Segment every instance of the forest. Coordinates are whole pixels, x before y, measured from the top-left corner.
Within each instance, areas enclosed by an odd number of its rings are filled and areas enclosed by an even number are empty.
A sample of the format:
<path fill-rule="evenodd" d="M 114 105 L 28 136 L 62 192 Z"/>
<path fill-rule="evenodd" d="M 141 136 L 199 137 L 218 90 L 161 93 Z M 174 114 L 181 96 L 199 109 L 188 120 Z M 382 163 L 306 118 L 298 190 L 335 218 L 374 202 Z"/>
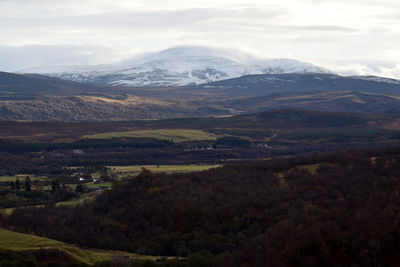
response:
<path fill-rule="evenodd" d="M 400 147 L 382 150 L 360 150 L 326 153 L 317 153 L 300 156 L 231 164 L 206 171 L 181 174 L 154 173 L 145 169 L 137 175 L 115 181 L 111 189 L 103 191 L 94 201 L 75 206 L 59 206 L 49 203 L 42 207 L 18 208 L 9 215 L 2 213 L 1 226 L 11 230 L 43 236 L 86 247 L 123 250 L 142 254 L 180 257 L 186 259 L 175 263 L 180 266 L 261 266 L 400 266 L 400 230 Z"/>

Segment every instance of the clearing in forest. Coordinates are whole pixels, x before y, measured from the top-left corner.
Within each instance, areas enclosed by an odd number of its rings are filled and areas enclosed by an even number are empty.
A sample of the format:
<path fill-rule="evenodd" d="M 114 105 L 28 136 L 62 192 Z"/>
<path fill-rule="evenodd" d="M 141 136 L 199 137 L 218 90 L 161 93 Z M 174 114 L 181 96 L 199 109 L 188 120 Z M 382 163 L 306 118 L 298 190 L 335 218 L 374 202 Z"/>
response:
<path fill-rule="evenodd" d="M 162 130 L 144 130 L 121 132 L 111 132 L 91 135 L 87 135 L 83 136 L 84 138 L 95 139 L 100 139 L 123 138 L 152 138 L 162 140 L 172 140 L 175 142 L 193 141 L 210 140 L 216 140 L 217 136 L 216 135 L 199 130 L 170 129 L 166 129 Z"/>

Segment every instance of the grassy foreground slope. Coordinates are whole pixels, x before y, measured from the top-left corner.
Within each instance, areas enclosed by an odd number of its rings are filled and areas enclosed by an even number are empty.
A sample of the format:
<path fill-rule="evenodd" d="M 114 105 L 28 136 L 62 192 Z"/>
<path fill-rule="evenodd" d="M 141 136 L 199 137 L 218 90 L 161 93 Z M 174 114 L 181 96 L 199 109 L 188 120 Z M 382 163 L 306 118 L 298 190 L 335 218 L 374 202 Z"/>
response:
<path fill-rule="evenodd" d="M 97 253 L 78 248 L 74 246 L 58 241 L 33 235 L 27 234 L 18 233 L 6 230 L 7 229 L 0 228 L 0 252 L 5 252 L 9 251 L 18 252 L 31 252 L 47 250 L 56 250 L 60 252 L 60 254 L 71 262 L 83 263 L 88 265 L 92 265 L 97 262 L 101 262 L 109 260 L 111 257 L 111 255 L 103 253 Z"/>
<path fill-rule="evenodd" d="M 70 244 L 51 239 L 30 234 L 26 234 L 10 231 L 0 227 L 0 266 L 2 266 L 2 256 L 6 255 L 11 253 L 13 257 L 16 257 L 17 262 L 18 260 L 35 257 L 41 265 L 45 261 L 61 261 L 64 263 L 76 264 L 73 266 L 83 266 L 88 265 L 90 266 L 101 263 L 109 263 L 114 256 L 119 257 L 126 257 L 133 261 L 155 261 L 162 258 L 160 257 L 146 255 L 142 255 L 120 251 L 95 250 L 82 249 Z M 173 259 L 173 257 L 168 257 L 164 259 Z"/>

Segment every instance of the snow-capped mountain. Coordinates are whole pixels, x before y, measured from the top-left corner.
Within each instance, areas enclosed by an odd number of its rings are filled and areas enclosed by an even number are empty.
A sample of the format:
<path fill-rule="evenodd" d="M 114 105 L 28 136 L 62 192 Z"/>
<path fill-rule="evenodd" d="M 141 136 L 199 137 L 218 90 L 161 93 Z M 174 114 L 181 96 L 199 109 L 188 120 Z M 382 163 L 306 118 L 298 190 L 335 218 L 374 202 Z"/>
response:
<path fill-rule="evenodd" d="M 252 56 L 239 52 L 229 51 L 204 47 L 192 46 L 179 46 L 162 51 L 157 53 L 144 55 L 116 64 L 94 66 L 60 67 L 43 67 L 20 71 L 26 73 L 38 73 L 73 81 L 105 84 L 119 86 L 178 86 L 192 84 L 200 84 L 234 78 L 250 74 L 270 74 L 293 73 L 331 73 L 328 70 L 311 64 L 289 59 L 281 59 L 259 60 Z"/>

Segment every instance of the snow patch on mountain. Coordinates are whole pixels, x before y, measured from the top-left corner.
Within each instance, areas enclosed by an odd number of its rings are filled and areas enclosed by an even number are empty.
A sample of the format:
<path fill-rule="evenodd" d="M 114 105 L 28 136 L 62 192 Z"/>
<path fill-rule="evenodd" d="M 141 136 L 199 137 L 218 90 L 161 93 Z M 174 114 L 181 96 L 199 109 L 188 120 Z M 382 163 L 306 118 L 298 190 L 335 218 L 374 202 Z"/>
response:
<path fill-rule="evenodd" d="M 241 52 L 193 46 L 182 46 L 172 48 L 156 53 L 135 58 L 116 64 L 95 66 L 61 67 L 44 67 L 20 71 L 26 73 L 38 73 L 73 81 L 83 82 L 87 82 L 120 86 L 179 86 L 191 84 L 199 84 L 239 77 L 250 74 L 269 74 L 292 73 L 330 73 L 329 70 L 307 63 L 289 59 L 281 59 L 259 60 L 254 57 Z"/>

